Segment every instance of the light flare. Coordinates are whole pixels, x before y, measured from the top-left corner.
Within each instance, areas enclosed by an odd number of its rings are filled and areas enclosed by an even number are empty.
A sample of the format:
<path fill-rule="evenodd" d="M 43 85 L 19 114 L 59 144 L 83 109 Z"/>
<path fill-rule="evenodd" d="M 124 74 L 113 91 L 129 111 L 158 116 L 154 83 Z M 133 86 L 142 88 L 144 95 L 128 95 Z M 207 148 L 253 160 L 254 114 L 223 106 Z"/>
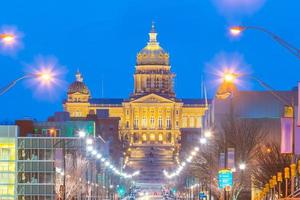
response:
<path fill-rule="evenodd" d="M 249 87 L 249 83 L 247 80 L 243 79 L 236 78 L 232 76 L 227 76 L 225 77 L 226 74 L 236 75 L 245 74 L 251 74 L 251 69 L 250 65 L 246 62 L 243 55 L 237 52 L 232 53 L 222 52 L 220 53 L 219 53 L 209 62 L 206 65 L 207 76 L 208 84 L 211 88 L 208 89 L 213 90 L 218 90 L 220 86 L 221 85 L 226 81 L 235 79 L 234 81 L 234 85 L 238 88 L 247 88 Z"/>
<path fill-rule="evenodd" d="M 48 101 L 56 101 L 62 93 L 67 87 L 67 83 L 64 80 L 64 76 L 66 72 L 65 67 L 60 65 L 57 60 L 57 59 L 51 56 L 44 57 L 38 56 L 33 63 L 26 64 L 26 74 L 30 74 L 35 77 L 28 80 L 26 84 L 28 87 L 34 89 L 34 96 L 40 99 L 44 99 Z"/>
<path fill-rule="evenodd" d="M 16 42 L 16 38 L 14 34 L 6 33 L 2 33 L 4 34 L 0 34 L 1 42 L 5 45 L 12 45 Z"/>
<path fill-rule="evenodd" d="M 234 27 L 230 27 L 230 30 L 229 28 L 231 35 L 236 36 L 240 35 L 245 29 L 244 27 L 240 26 L 232 26 Z"/>
<path fill-rule="evenodd" d="M 17 28 L 13 26 L 2 26 L 4 27 L 0 27 L 0 53 L 5 54 L 15 54 L 18 50 L 22 49 L 23 45 L 22 40 L 23 34 L 17 30 Z"/>

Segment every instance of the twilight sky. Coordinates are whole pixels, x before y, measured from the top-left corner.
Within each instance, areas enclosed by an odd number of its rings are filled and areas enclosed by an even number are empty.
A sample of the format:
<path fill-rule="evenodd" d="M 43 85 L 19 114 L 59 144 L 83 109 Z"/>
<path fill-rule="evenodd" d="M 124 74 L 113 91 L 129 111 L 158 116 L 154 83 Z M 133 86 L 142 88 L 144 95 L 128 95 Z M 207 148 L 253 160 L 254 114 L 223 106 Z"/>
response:
<path fill-rule="evenodd" d="M 108 1 L 90 0 L 86 1 L 72 0 L 45 0 L 41 1 L 33 0 L 11 0 L 1 2 L 0 13 L 0 30 L 4 26 L 14 26 L 23 36 L 23 47 L 13 54 L 10 52 L 0 51 L 0 87 L 5 86 L 11 81 L 39 66 L 55 62 L 55 70 L 59 71 L 61 82 L 52 88 L 43 88 L 31 81 L 24 81 L 18 84 L 7 93 L 0 97 L 0 121 L 9 121 L 26 117 L 30 117 L 43 120 L 56 111 L 62 110 L 62 102 L 65 97 L 68 84 L 74 80 L 74 75 L 77 69 L 81 71 L 93 97 L 121 97 L 126 98 L 133 89 L 133 77 L 136 53 L 146 45 L 152 20 L 155 21 L 159 41 L 162 47 L 170 53 L 172 70 L 176 74 L 175 85 L 177 97 L 188 97 L 195 98 L 200 97 L 201 76 L 204 79 L 210 96 L 214 94 L 217 84 L 214 72 L 226 66 L 236 65 L 235 67 L 258 77 L 277 89 L 289 89 L 295 86 L 299 80 L 300 60 L 292 55 L 266 35 L 256 31 L 247 31 L 239 38 L 233 38 L 229 36 L 226 29 L 229 25 L 238 24 L 262 26 L 276 33 L 294 45 L 300 47 L 300 1 L 296 0 L 283 1 L 277 0 L 156 0 L 149 1 L 141 0 L 112 0 Z M 240 88 L 246 90 L 261 89 L 258 85 L 247 79 Z M 103 92 L 101 86 L 103 82 Z"/>

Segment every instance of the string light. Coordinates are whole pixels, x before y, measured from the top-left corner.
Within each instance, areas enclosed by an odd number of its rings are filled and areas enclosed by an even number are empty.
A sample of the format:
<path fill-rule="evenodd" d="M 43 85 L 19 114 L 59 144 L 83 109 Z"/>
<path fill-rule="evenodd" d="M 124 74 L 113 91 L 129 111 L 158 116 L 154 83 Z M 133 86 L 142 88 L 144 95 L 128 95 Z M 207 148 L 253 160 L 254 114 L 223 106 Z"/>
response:
<path fill-rule="evenodd" d="M 86 148 L 87 152 L 91 152 L 91 156 L 93 156 L 97 159 L 101 161 L 101 162 L 104 166 L 109 168 L 114 174 L 120 176 L 124 178 L 132 178 L 139 175 L 140 173 L 140 171 L 136 171 L 131 174 L 128 174 L 119 170 L 112 164 L 111 163 L 108 159 L 105 159 L 101 153 L 97 152 L 96 148 L 93 147 L 94 142 L 92 138 L 87 138 L 86 141 L 87 146 Z M 84 138 L 86 137 L 86 133 L 81 130 L 81 131 L 78 132 L 78 134 L 80 138 Z"/>
<path fill-rule="evenodd" d="M 169 179 L 171 179 L 175 177 L 180 175 L 180 174 L 183 170 L 186 167 L 187 163 L 191 163 L 193 161 L 194 157 L 194 155 L 195 157 L 198 151 L 199 153 L 200 148 L 199 146 L 195 146 L 191 151 L 188 157 L 183 162 L 179 163 L 178 167 L 171 173 L 170 173 L 165 170 L 163 172 L 165 176 Z M 212 134 L 210 130 L 208 135 L 208 133 L 204 134 L 205 136 L 206 137 L 201 137 L 199 141 L 200 145 L 204 145 L 207 144 L 207 138 L 209 138 L 213 135 Z"/>

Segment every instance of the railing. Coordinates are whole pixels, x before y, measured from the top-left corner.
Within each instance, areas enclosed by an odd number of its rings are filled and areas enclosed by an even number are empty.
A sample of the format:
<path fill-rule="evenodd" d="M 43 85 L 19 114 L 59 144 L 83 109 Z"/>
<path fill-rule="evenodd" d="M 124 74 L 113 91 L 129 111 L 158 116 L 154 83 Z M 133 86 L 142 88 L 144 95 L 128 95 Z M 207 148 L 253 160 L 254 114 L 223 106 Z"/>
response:
<path fill-rule="evenodd" d="M 257 200 L 300 200 L 300 161 L 299 159 L 297 164 L 291 164 L 290 167 L 286 167 L 284 168 L 284 172 L 278 172 L 277 175 L 272 176 L 268 183 L 265 184 L 265 186 L 260 193 L 257 194 L 254 199 Z M 284 173 L 284 178 L 283 176 Z"/>

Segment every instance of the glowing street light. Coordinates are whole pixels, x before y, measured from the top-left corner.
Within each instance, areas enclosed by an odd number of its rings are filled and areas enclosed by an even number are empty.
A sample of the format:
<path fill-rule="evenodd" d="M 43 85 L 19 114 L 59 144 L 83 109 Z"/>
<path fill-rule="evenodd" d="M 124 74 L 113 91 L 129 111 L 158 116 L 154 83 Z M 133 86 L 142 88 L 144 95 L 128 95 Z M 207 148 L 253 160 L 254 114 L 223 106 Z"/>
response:
<path fill-rule="evenodd" d="M 296 57 L 300 58 L 300 49 L 296 47 L 282 38 L 276 34 L 263 27 L 255 26 L 231 26 L 229 30 L 232 36 L 239 36 L 241 33 L 247 29 L 256 30 L 265 33 L 270 36 L 271 36 L 271 38 L 283 47 L 285 48 Z"/>
<path fill-rule="evenodd" d="M 234 81 L 238 78 L 238 74 L 230 72 L 224 72 L 223 75 L 223 77 L 222 77 L 224 81 L 225 82 L 230 83 L 234 83 Z"/>
<path fill-rule="evenodd" d="M 239 166 L 240 171 L 241 170 L 245 170 L 246 168 L 246 164 L 245 163 L 241 163 Z"/>
<path fill-rule="evenodd" d="M 0 33 L 1 44 L 2 42 L 4 46 L 11 46 L 15 44 L 16 42 L 16 35 L 15 35 L 11 33 L 2 33 L 1 35 Z"/>
<path fill-rule="evenodd" d="M 205 130 L 204 133 L 204 137 L 209 138 L 213 137 L 212 136 L 212 131 L 210 130 Z"/>
<path fill-rule="evenodd" d="M 205 137 L 201 137 L 203 138 L 200 138 L 200 143 L 202 144 L 206 144 L 207 143 L 207 139 Z"/>
<path fill-rule="evenodd" d="M 80 138 L 84 138 L 86 136 L 86 132 L 82 130 L 81 129 L 78 133 L 78 134 Z"/>
<path fill-rule="evenodd" d="M 43 84 L 44 83 L 49 83 L 53 82 L 54 78 L 55 75 L 49 70 L 45 71 L 42 71 L 34 73 L 30 73 L 22 76 L 21 77 L 14 80 L 5 87 L 0 90 L 0 96 L 1 96 L 8 91 L 20 81 L 24 79 L 26 79 L 31 78 L 36 79 Z"/>
<path fill-rule="evenodd" d="M 234 27 L 230 27 L 230 31 L 231 35 L 236 36 L 240 35 L 245 29 L 245 27 L 241 26 L 232 26 Z"/>
<path fill-rule="evenodd" d="M 93 144 L 93 140 L 91 138 L 87 138 L 86 141 L 87 146 L 88 145 L 92 145 Z"/>

